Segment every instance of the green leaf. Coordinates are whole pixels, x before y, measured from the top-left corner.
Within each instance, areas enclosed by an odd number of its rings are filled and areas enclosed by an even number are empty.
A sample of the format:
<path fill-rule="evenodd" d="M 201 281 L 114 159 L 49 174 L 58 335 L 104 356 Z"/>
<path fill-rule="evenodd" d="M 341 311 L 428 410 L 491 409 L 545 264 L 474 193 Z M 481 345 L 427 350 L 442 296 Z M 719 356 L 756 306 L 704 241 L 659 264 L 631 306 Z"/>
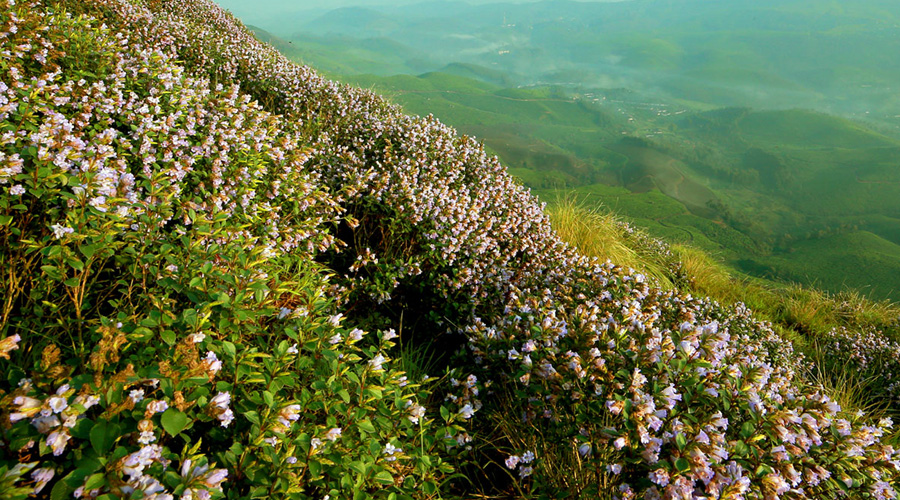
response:
<path fill-rule="evenodd" d="M 105 473 L 96 473 L 88 478 L 84 485 L 84 489 L 88 491 L 95 489 L 97 489 L 106 483 Z"/>
<path fill-rule="evenodd" d="M 253 424 L 258 425 L 260 425 L 259 415 L 257 412 L 253 411 L 248 411 L 242 414 L 249 421 Z"/>
<path fill-rule="evenodd" d="M 272 393 L 268 391 L 263 391 L 263 398 L 265 402 L 268 407 L 273 408 L 275 404 L 274 401 L 274 397 Z"/>
<path fill-rule="evenodd" d="M 89 434 L 91 444 L 98 455 L 103 456 L 112 449 L 116 439 L 121 435 L 120 427 L 116 424 L 101 420 L 97 422 L 91 429 Z"/>
<path fill-rule="evenodd" d="M 764 465 L 760 465 L 756 470 L 755 473 L 758 478 L 761 478 L 773 473 L 774 473 L 774 470 L 770 467 L 766 465 L 762 464 Z"/>
<path fill-rule="evenodd" d="M 449 421 L 450 417 L 450 413 L 448 409 L 444 406 L 441 406 L 440 410 L 440 414 L 442 418 L 445 422 Z"/>
<path fill-rule="evenodd" d="M 98 251 L 99 245 L 79 245 L 78 248 L 83 255 L 89 259 Z"/>
<path fill-rule="evenodd" d="M 687 442 L 686 438 L 683 433 L 678 433 L 676 436 L 676 444 L 679 450 L 684 450 L 685 446 L 686 446 Z"/>
<path fill-rule="evenodd" d="M 387 471 L 383 471 L 378 473 L 374 476 L 374 480 L 379 483 L 385 485 L 393 484 L 394 480 L 393 476 Z"/>
<path fill-rule="evenodd" d="M 687 474 L 691 469 L 690 462 L 686 459 L 682 457 L 677 459 L 675 463 L 676 468 L 682 473 Z"/>
<path fill-rule="evenodd" d="M 74 437 L 81 439 L 90 439 L 90 432 L 95 424 L 91 419 L 83 418 L 78 420 L 74 426 L 70 430 L 70 434 Z"/>
<path fill-rule="evenodd" d="M 166 344 L 170 346 L 174 345 L 175 341 L 175 332 L 171 330 L 164 330 L 160 335 L 162 339 Z"/>
<path fill-rule="evenodd" d="M 367 469 L 366 465 L 360 461 L 354 461 L 348 464 L 349 468 L 355 472 L 361 475 L 365 474 Z"/>
<path fill-rule="evenodd" d="M 194 327 L 198 326 L 198 315 L 196 309 L 187 309 L 182 312 L 183 321 L 187 324 Z"/>
<path fill-rule="evenodd" d="M 437 493 L 438 489 L 437 485 L 431 481 L 427 481 L 422 484 L 422 488 L 424 492 L 428 495 L 434 495 Z"/>
<path fill-rule="evenodd" d="M 755 427 L 753 423 L 748 421 L 742 425 L 740 435 L 745 439 L 747 439 L 754 435 Z"/>
<path fill-rule="evenodd" d="M 170 408 L 164 412 L 161 418 L 161 423 L 166 432 L 172 436 L 178 435 L 181 431 L 185 429 L 189 422 L 189 419 L 186 414 L 174 408 Z"/>
<path fill-rule="evenodd" d="M 147 328 L 143 327 L 137 327 L 131 334 L 136 340 L 141 341 L 145 341 L 150 340 L 153 334 L 151 330 Z"/>
<path fill-rule="evenodd" d="M 66 482 L 61 480 L 56 483 L 50 493 L 50 500 L 60 500 L 67 499 L 71 498 L 72 492 L 74 492 L 74 488 L 70 487 Z"/>
<path fill-rule="evenodd" d="M 222 347 L 224 352 L 228 357 L 233 358 L 236 356 L 236 348 L 234 344 L 228 341 L 222 342 Z"/>
<path fill-rule="evenodd" d="M 310 459 L 308 465 L 309 470 L 311 477 L 315 478 L 321 475 L 322 467 L 321 463 L 316 460 Z"/>
<path fill-rule="evenodd" d="M 370 434 L 375 434 L 376 430 L 374 426 L 370 420 L 366 419 L 361 421 L 357 423 L 358 428 L 363 431 Z"/>

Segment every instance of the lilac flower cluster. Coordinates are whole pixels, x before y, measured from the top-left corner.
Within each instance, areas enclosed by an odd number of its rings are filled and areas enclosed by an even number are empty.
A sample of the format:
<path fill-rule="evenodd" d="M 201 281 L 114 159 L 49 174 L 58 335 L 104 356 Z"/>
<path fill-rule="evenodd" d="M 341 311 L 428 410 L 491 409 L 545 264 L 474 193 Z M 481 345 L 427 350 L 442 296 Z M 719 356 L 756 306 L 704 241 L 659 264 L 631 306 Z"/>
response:
<path fill-rule="evenodd" d="M 886 477 L 896 478 L 900 469 L 900 453 L 879 440 L 888 433 L 889 421 L 870 426 L 863 420 L 842 418 L 841 407 L 820 392 L 804 389 L 796 375 L 804 361 L 766 325 L 753 322 L 744 307 L 728 312 L 709 302 L 650 288 L 642 278 L 609 265 L 596 265 L 576 278 L 552 283 L 538 281 L 539 288 L 511 291 L 506 315 L 498 322 L 477 321 L 467 329 L 471 351 L 490 372 L 516 386 L 525 421 L 548 429 L 560 442 L 576 438 L 587 442 L 578 450 L 583 459 L 590 459 L 592 445 L 614 450 L 631 465 L 627 475 L 635 482 L 620 482 L 619 498 L 672 498 L 778 498 L 787 494 L 813 497 L 824 491 L 838 492 L 848 485 L 875 492 Z M 833 460 L 848 456 L 856 457 L 858 467 L 835 467 Z"/>
<path fill-rule="evenodd" d="M 6 131 L 0 139 L 0 183 L 21 183 L 24 161 L 35 161 L 51 169 L 50 175 L 66 178 L 68 208 L 115 216 L 121 228 L 142 231 L 142 216 L 154 214 L 153 224 L 190 226 L 193 218 L 224 211 L 239 220 L 268 220 L 268 225 L 253 230 L 258 246 L 272 255 L 298 248 L 309 253 L 328 246 L 334 240 L 316 227 L 335 217 L 337 206 L 322 192 L 318 176 L 303 167 L 309 155 L 299 131 L 264 111 L 235 85 L 227 87 L 187 76 L 174 62 L 175 53 L 101 26 L 89 24 L 77 26 L 71 14 L 44 14 L 35 3 L 17 6 L 34 12 L 28 16 L 5 15 L 0 33 L 5 49 L 12 57 L 3 72 L 0 93 L 3 120 L 28 124 L 32 130 Z M 71 30 L 91 31 L 91 54 L 77 54 L 79 59 L 91 60 L 97 75 L 72 80 L 64 71 L 72 57 L 60 43 Z M 77 231 L 63 220 L 49 221 L 56 239 Z M 24 195 L 27 190 L 16 184 L 9 194 Z M 172 198 L 186 201 L 176 206 L 167 205 Z M 34 150 L 33 157 L 23 158 L 22 153 Z M 29 96 L 25 103 L 19 96 Z"/>
<path fill-rule="evenodd" d="M 23 379 L 19 382 L 17 390 L 12 394 L 12 403 L 15 411 L 11 412 L 9 416 L 9 422 L 13 423 L 26 419 L 36 428 L 38 432 L 46 436 L 45 445 L 52 450 L 53 456 L 61 456 L 65 451 L 68 443 L 71 438 L 70 431 L 83 418 L 88 410 L 99 402 L 99 396 L 88 394 L 79 394 L 68 384 L 61 385 L 51 394 L 42 396 L 35 393 L 31 379 Z"/>

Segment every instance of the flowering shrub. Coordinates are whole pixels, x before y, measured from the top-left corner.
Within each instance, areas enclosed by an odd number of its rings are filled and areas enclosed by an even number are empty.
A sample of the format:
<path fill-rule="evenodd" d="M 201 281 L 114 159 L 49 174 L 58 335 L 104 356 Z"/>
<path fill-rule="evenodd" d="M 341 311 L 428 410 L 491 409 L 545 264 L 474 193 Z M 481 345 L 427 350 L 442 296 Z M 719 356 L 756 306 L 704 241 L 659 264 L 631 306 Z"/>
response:
<path fill-rule="evenodd" d="M 51 491 L 53 496 L 183 498 L 290 496 L 298 498 L 403 493 L 430 496 L 450 468 L 432 450 L 444 448 L 445 435 L 457 425 L 452 420 L 435 427 L 420 403 L 429 398 L 421 381 L 411 381 L 390 362 L 391 338 L 344 326 L 329 293 L 329 277 L 311 259 L 336 241 L 325 229 L 336 222 L 341 210 L 314 173 L 302 167 L 310 153 L 297 129 L 263 110 L 237 89 L 188 76 L 165 48 L 141 43 L 91 18 L 37 3 L 8 3 L 0 14 L 3 47 L 0 167 L 4 298 L 0 350 L 6 376 L 0 388 L 2 485 L 14 498 Z"/>
<path fill-rule="evenodd" d="M 840 407 L 820 392 L 803 389 L 794 376 L 802 362 L 767 326 L 753 322 L 743 308 L 729 313 L 710 303 L 648 288 L 641 275 L 632 276 L 610 266 L 598 266 L 582 277 L 539 290 L 513 291 L 506 318 L 491 325 L 480 321 L 468 329 L 471 349 L 488 373 L 501 374 L 513 387 L 522 422 L 540 430 L 546 443 L 573 442 L 582 461 L 593 464 L 597 484 L 614 483 L 618 498 L 778 498 L 783 495 L 813 498 L 837 498 L 849 491 L 859 497 L 893 498 L 892 480 L 897 477 L 898 455 L 892 447 L 878 442 L 893 424 L 887 419 L 873 426 L 860 417 L 843 418 Z M 505 464 L 513 469 L 520 462 L 514 454 Z"/>
<path fill-rule="evenodd" d="M 643 277 L 584 258 L 557 238 L 537 202 L 479 144 L 432 119 L 408 117 L 369 92 L 330 83 L 257 41 L 234 18 L 206 0 L 78 0 L 22 3 L 0 2 L 0 239 L 0 282 L 3 286 L 0 351 L 6 379 L 0 382 L 0 485 L 9 496 L 186 498 L 427 498 L 437 496 L 454 469 L 483 447 L 513 448 L 493 441 L 486 422 L 517 404 L 524 422 L 560 442 L 575 442 L 578 455 L 624 497 L 833 498 L 846 489 L 861 497 L 890 498 L 897 478 L 897 454 L 880 440 L 891 423 L 844 417 L 827 397 L 802 385 L 794 375 L 801 363 L 780 338 L 745 314 L 679 294 L 652 289 Z M 396 366 L 394 320 L 405 312 L 417 317 L 417 335 L 450 328 L 468 341 L 447 384 L 411 379 Z M 541 449 L 515 449 L 502 461 L 518 478 L 542 489 L 547 476 Z"/>
<path fill-rule="evenodd" d="M 900 402 L 900 342 L 889 339 L 881 332 L 873 329 L 865 330 L 850 330 L 842 328 L 831 331 L 819 341 L 826 366 L 842 367 L 858 374 L 862 378 L 870 378 L 875 381 L 869 389 L 874 396 L 884 398 L 895 406 Z"/>

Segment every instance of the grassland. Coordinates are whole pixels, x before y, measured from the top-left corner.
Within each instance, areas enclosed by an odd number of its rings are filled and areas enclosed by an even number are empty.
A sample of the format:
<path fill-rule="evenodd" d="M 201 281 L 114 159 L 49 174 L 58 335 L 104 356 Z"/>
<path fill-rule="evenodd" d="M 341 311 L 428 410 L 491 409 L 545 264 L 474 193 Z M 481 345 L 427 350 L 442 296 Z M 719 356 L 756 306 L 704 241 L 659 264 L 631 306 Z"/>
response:
<path fill-rule="evenodd" d="M 804 110 L 756 111 L 745 108 L 694 111 L 665 117 L 613 95 L 598 100 L 598 93 L 574 93 L 551 87 L 513 89 L 455 74 L 429 73 L 418 76 L 404 75 L 390 77 L 356 76 L 347 80 L 382 92 L 413 114 L 433 114 L 464 132 L 480 139 L 509 166 L 511 172 L 547 200 L 573 191 L 589 202 L 604 206 L 656 236 L 701 247 L 741 272 L 772 280 L 804 283 L 837 293 L 849 288 L 880 298 L 900 298 L 894 284 L 900 267 L 900 184 L 895 164 L 900 154 L 900 140 L 860 123 L 836 116 Z M 868 265 L 852 265 L 853 277 L 841 262 L 861 262 L 871 255 Z"/>

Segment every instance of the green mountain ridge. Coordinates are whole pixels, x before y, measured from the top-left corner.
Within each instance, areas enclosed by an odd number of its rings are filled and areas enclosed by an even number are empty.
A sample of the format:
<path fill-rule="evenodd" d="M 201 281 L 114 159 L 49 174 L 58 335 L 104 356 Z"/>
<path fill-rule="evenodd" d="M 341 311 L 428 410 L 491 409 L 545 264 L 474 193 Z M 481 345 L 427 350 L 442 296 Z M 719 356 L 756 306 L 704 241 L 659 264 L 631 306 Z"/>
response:
<path fill-rule="evenodd" d="M 898 139 L 854 120 L 805 109 L 771 111 L 733 108 L 672 114 L 663 103 L 655 113 L 634 106 L 626 115 L 611 106 L 629 106 L 628 101 L 613 102 L 615 94 L 598 105 L 586 95 L 551 87 L 504 89 L 467 78 L 433 73 L 392 77 L 358 76 L 347 80 L 385 93 L 411 113 L 435 115 L 465 133 L 479 137 L 510 166 L 512 172 L 550 202 L 558 196 L 557 190 L 573 189 L 592 203 L 602 203 L 657 236 L 696 244 L 719 255 L 740 271 L 772 279 L 814 284 L 836 293 L 852 284 L 880 298 L 897 296 L 893 276 L 900 262 L 881 258 L 886 267 L 855 266 L 865 276 L 847 280 L 825 259 L 808 259 L 805 252 L 796 253 L 802 240 L 804 248 L 814 246 L 823 232 L 851 235 L 858 229 L 873 231 L 896 245 L 900 219 L 897 182 Z M 676 204 L 662 204 L 670 211 L 648 218 L 642 206 L 651 201 L 654 190 L 669 196 Z M 631 196 L 596 195 L 605 190 L 596 184 L 627 187 Z M 628 137 L 650 135 L 624 142 L 622 132 Z M 848 258 L 859 255 L 855 250 L 847 253 Z"/>

